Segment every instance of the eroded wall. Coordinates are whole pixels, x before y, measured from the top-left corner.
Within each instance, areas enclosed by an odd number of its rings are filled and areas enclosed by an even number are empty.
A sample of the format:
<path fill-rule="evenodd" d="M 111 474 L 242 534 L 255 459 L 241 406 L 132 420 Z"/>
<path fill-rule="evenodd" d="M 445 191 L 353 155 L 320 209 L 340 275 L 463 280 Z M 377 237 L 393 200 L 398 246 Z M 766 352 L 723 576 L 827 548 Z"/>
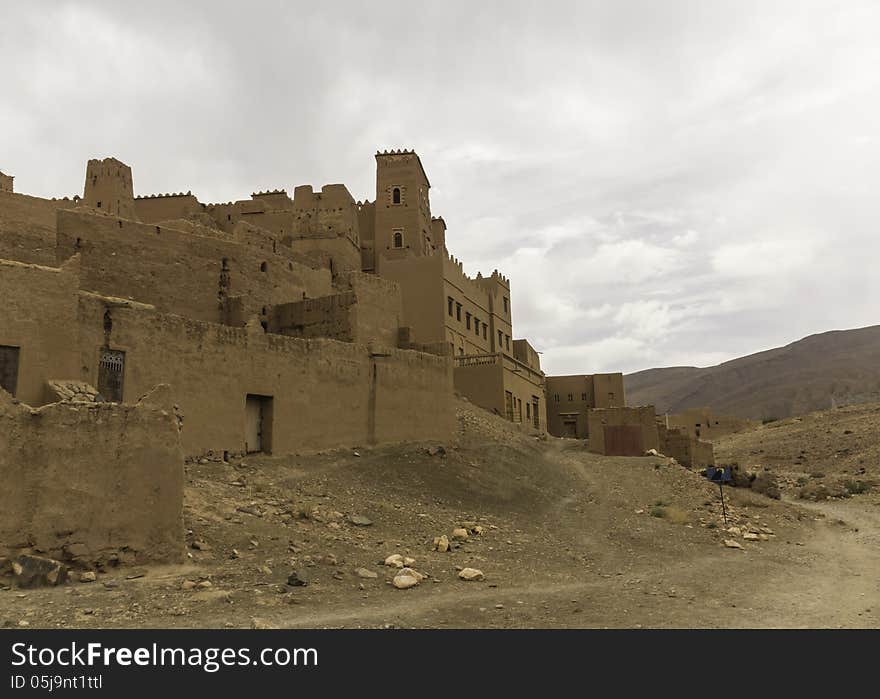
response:
<path fill-rule="evenodd" d="M 329 271 L 312 269 L 260 247 L 150 224 L 76 211 L 58 211 L 56 256 L 59 263 L 78 252 L 81 258 L 81 288 L 105 295 L 125 297 L 154 305 L 160 310 L 210 322 L 224 322 L 227 318 L 225 306 L 227 298 L 239 297 L 242 303 L 241 314 L 245 318 L 262 312 L 263 306 L 330 294 L 332 286 Z"/>
<path fill-rule="evenodd" d="M 177 562 L 183 558 L 183 461 L 177 421 L 171 403 L 156 394 L 137 405 L 56 402 L 38 409 L 11 402 L 9 395 L 0 390 L 0 478 L 3 484 L 3 505 L 0 509 L 0 555 L 32 552 L 84 565 L 122 563 Z"/>
<path fill-rule="evenodd" d="M 626 426 L 639 428 L 641 437 L 639 455 L 650 449 L 659 449 L 659 437 L 654 406 L 641 406 L 639 407 L 621 407 L 590 410 L 588 414 L 589 432 L 589 438 L 588 447 L 591 452 L 602 454 L 610 453 L 605 437 L 605 426 L 620 427 Z"/>

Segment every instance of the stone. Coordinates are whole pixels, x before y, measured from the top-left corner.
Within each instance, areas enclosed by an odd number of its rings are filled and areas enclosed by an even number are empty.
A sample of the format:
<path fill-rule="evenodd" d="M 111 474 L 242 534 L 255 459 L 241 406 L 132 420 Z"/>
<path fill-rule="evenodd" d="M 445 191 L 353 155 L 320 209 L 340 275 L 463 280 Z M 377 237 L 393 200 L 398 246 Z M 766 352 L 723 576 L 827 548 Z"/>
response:
<path fill-rule="evenodd" d="M 458 574 L 459 578 L 466 581 L 482 581 L 485 577 L 482 571 L 474 568 L 466 567 L 461 570 Z"/>
<path fill-rule="evenodd" d="M 366 568 L 361 567 L 355 569 L 354 572 L 358 577 L 366 579 L 375 579 L 379 576 L 377 573 Z"/>
<path fill-rule="evenodd" d="M 468 533 L 466 529 L 460 527 L 453 529 L 452 534 L 452 538 L 459 540 L 464 540 L 468 538 Z"/>
<path fill-rule="evenodd" d="M 730 534 L 734 535 L 735 536 L 741 536 L 742 532 L 741 527 L 731 526 L 726 531 Z"/>
<path fill-rule="evenodd" d="M 415 577 L 408 575 L 397 574 L 393 579 L 392 583 L 395 588 L 400 589 L 407 589 L 417 585 L 421 582 Z"/>
<path fill-rule="evenodd" d="M 441 445 L 437 445 L 439 446 L 429 447 L 426 451 L 428 455 L 433 457 L 436 456 L 445 457 L 446 453 L 445 448 Z"/>
<path fill-rule="evenodd" d="M 307 582 L 301 579 L 298 575 L 296 571 L 292 571 L 287 579 L 287 585 L 293 587 L 306 586 Z"/>
<path fill-rule="evenodd" d="M 652 448 L 648 450 L 645 453 L 646 456 L 663 456 L 656 449 Z"/>
<path fill-rule="evenodd" d="M 196 587 L 196 583 L 194 581 L 190 580 L 184 580 L 181 584 L 181 589 L 186 590 L 191 590 L 195 588 Z"/>
<path fill-rule="evenodd" d="M 80 582 L 83 583 L 95 582 L 97 579 L 97 574 L 93 571 L 85 571 L 80 574 L 79 579 Z"/>
<path fill-rule="evenodd" d="M 395 588 L 400 589 L 406 589 L 418 585 L 426 576 L 408 567 L 406 567 L 399 571 L 395 576 L 392 582 Z"/>
<path fill-rule="evenodd" d="M 348 521 L 352 524 L 356 526 L 370 526 L 373 524 L 372 520 L 365 516 L 360 514 L 353 514 L 348 517 Z"/>
<path fill-rule="evenodd" d="M 755 477 L 751 485 L 752 490 L 773 499 L 781 499 L 781 492 L 777 480 L 773 475 L 766 471 L 761 471 Z"/>
<path fill-rule="evenodd" d="M 11 564 L 16 587 L 25 588 L 48 586 L 56 586 L 64 583 L 67 579 L 67 566 L 60 562 L 53 559 L 24 554 L 14 558 Z"/>
<path fill-rule="evenodd" d="M 199 582 L 196 587 L 200 589 L 208 589 L 214 586 L 212 584 L 209 580 L 205 580 L 200 582 Z"/>
<path fill-rule="evenodd" d="M 403 568 L 404 564 L 403 561 L 403 556 L 400 554 L 392 554 L 387 557 L 384 562 L 384 566 Z"/>
<path fill-rule="evenodd" d="M 729 548 L 738 549 L 744 549 L 744 547 L 738 542 L 732 539 L 724 539 L 724 545 Z"/>
<path fill-rule="evenodd" d="M 483 527 L 479 525 L 476 525 L 473 529 L 473 533 L 474 533 L 478 535 L 482 535 L 484 531 Z"/>
<path fill-rule="evenodd" d="M 408 567 L 412 566 L 416 562 L 415 558 L 409 557 L 405 557 L 404 556 L 403 561 L 404 566 Z"/>
<path fill-rule="evenodd" d="M 208 543 L 202 540 L 197 540 L 192 542 L 191 547 L 196 550 L 203 551 L 210 551 L 211 547 Z"/>
<path fill-rule="evenodd" d="M 466 522 L 461 522 L 461 528 L 463 528 L 469 531 L 473 531 L 476 527 L 477 523 L 473 521 L 464 521 Z"/>
<path fill-rule="evenodd" d="M 338 565 L 337 557 L 333 554 L 326 554 L 321 560 L 325 565 L 329 565 L 334 566 Z"/>
<path fill-rule="evenodd" d="M 433 549 L 439 552 L 448 552 L 450 547 L 448 538 L 446 535 L 442 535 L 442 536 L 434 538 Z"/>
<path fill-rule="evenodd" d="M 742 539 L 749 541 L 756 541 L 760 540 L 759 534 L 751 532 L 747 532 L 742 535 Z"/>

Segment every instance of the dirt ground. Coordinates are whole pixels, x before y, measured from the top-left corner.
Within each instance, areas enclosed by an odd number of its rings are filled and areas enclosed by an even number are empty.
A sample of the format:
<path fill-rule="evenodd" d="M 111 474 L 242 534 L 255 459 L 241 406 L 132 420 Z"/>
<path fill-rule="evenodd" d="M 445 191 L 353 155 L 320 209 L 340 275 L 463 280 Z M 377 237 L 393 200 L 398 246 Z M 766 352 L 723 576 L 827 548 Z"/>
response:
<path fill-rule="evenodd" d="M 781 502 L 745 489 L 724 488 L 733 535 L 725 530 L 717 485 L 663 457 L 625 458 L 592 456 L 579 441 L 535 437 L 462 401 L 459 406 L 460 437 L 453 443 L 360 448 L 287 458 L 250 457 L 234 463 L 207 462 L 188 465 L 186 494 L 187 560 L 183 565 L 99 571 L 96 581 L 35 590 L 0 589 L 0 624 L 9 627 L 356 628 L 571 627 L 880 627 L 880 498 L 876 489 L 851 497 L 813 502 L 796 499 L 803 472 L 834 474 L 864 469 L 859 478 L 879 476 L 876 447 L 880 433 L 880 406 L 861 406 L 788 421 L 724 439 L 717 446 L 719 460 L 772 467 L 784 485 Z M 414 557 L 413 568 L 427 576 L 418 586 L 401 591 L 390 584 L 398 569 L 382 564 L 393 553 Z M 433 539 L 463 524 L 483 527 L 445 553 L 433 551 Z M 485 580 L 465 582 L 456 573 L 465 566 L 483 570 Z M 287 585 L 293 571 L 306 586 Z M 359 567 L 376 574 L 375 578 L 358 576 Z M 741 548 L 725 547 L 724 539 L 735 541 Z"/>

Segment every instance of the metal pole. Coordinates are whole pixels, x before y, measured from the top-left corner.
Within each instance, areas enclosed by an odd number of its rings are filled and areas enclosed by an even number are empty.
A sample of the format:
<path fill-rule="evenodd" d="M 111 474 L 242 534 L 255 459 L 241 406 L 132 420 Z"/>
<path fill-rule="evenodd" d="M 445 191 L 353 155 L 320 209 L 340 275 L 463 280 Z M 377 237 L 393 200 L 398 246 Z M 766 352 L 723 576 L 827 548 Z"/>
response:
<path fill-rule="evenodd" d="M 723 486 L 721 482 L 719 482 L 719 486 L 721 499 L 722 508 L 725 527 L 729 526 L 726 513 L 726 507 L 724 501 L 723 490 Z"/>

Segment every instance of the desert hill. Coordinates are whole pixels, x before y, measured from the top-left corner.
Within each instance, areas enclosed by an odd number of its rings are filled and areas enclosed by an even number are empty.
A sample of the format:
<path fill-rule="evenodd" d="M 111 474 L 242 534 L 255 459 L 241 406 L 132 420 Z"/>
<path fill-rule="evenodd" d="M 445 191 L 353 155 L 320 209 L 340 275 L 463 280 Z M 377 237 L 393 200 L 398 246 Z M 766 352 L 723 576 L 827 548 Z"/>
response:
<path fill-rule="evenodd" d="M 627 401 L 630 405 L 653 404 L 659 413 L 674 413 L 685 409 L 708 406 L 720 413 L 755 419 L 778 419 L 843 405 L 880 401 L 880 325 L 857 329 L 836 331 L 812 335 L 785 346 L 742 357 L 711 367 L 675 367 L 650 369 L 625 376 Z"/>

